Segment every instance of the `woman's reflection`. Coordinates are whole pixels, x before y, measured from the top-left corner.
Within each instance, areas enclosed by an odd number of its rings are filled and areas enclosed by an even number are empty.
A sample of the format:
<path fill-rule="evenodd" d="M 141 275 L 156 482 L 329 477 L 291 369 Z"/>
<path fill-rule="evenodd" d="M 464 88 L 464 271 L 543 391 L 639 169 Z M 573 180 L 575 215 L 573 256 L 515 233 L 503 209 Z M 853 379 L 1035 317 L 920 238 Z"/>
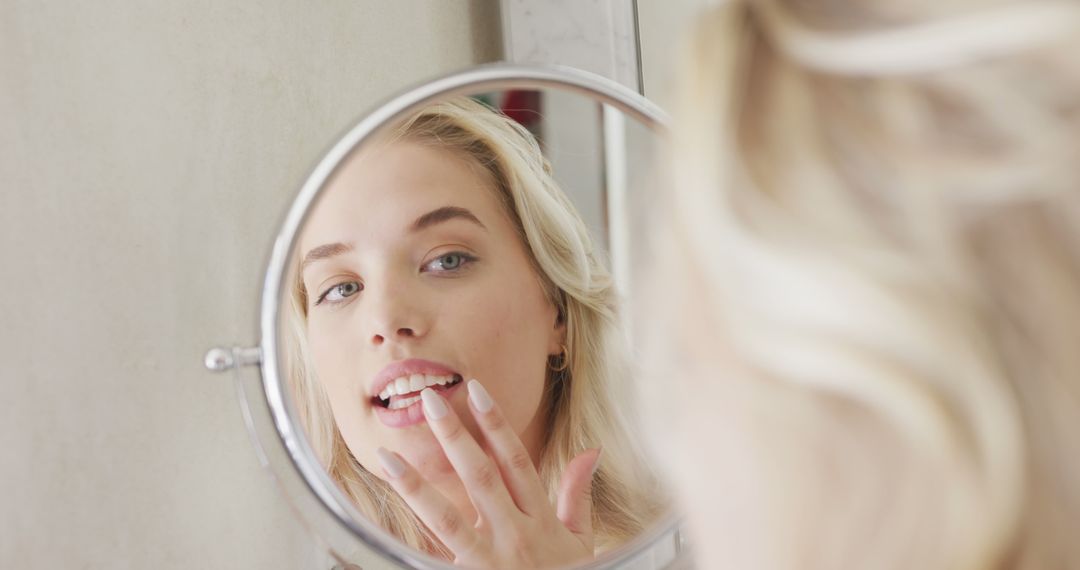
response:
<path fill-rule="evenodd" d="M 463 99 L 427 107 L 378 143 L 345 160 L 311 214 L 296 251 L 287 353 L 298 406 L 317 453 L 332 477 L 360 509 L 411 546 L 470 566 L 495 567 L 553 566 L 590 557 L 638 535 L 661 511 L 651 468 L 642 461 L 621 397 L 627 365 L 609 271 L 596 260 L 587 230 L 571 204 L 556 184 L 534 138 L 515 122 L 475 101 Z"/>

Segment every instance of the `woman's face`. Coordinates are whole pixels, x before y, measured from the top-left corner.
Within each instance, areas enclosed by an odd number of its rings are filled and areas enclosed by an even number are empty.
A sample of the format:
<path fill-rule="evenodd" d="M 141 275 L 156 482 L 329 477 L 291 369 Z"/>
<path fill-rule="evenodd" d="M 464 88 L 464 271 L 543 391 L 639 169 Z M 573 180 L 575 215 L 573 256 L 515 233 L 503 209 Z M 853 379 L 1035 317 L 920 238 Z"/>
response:
<path fill-rule="evenodd" d="M 374 452 L 379 445 L 400 453 L 432 482 L 456 476 L 425 421 L 418 395 L 422 387 L 432 385 L 446 397 L 475 437 L 485 445 L 468 409 L 464 382 L 475 377 L 488 389 L 536 460 L 542 444 L 543 416 L 540 409 L 549 354 L 559 354 L 564 333 L 555 308 L 546 298 L 524 245 L 499 203 L 491 176 L 465 157 L 427 145 L 400 141 L 350 157 L 336 174 L 313 211 L 301 238 L 302 278 L 308 299 L 307 335 L 315 371 L 330 400 L 334 419 L 354 457 L 370 472 L 383 476 Z"/>

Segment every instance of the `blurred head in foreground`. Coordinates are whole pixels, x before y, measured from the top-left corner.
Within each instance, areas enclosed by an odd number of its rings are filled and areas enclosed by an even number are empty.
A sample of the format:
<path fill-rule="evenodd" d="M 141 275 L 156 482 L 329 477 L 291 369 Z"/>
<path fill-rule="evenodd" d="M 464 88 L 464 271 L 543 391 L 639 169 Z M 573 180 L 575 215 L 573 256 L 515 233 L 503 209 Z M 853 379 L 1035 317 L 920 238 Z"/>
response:
<path fill-rule="evenodd" d="M 1080 270 L 1080 2 L 883 1 L 772 1 L 723 4 L 704 18 L 684 61 L 670 166 L 672 184 L 659 195 L 636 309 L 644 379 L 641 383 L 653 445 L 678 489 L 699 561 L 706 568 L 1021 569 L 1080 568 Z"/>

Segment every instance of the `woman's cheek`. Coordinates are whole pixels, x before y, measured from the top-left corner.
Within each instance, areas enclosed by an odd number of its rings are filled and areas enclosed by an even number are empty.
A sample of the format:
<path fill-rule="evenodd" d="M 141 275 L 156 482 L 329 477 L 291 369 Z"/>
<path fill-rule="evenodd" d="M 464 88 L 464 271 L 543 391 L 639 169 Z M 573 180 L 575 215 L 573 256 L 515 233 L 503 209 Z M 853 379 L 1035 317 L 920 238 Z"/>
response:
<path fill-rule="evenodd" d="M 351 369 L 358 370 L 348 362 L 350 352 L 343 346 L 339 346 L 333 338 L 324 338 L 320 335 L 314 334 L 309 337 L 311 350 L 312 362 L 316 376 L 332 402 L 348 401 L 346 371 Z"/>

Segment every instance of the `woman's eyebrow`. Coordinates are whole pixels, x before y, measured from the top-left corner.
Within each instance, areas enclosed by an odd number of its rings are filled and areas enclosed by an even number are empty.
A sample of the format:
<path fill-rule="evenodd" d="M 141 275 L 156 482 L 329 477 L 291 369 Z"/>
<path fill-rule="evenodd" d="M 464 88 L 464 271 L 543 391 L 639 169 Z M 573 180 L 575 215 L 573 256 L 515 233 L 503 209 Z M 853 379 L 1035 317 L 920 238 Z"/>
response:
<path fill-rule="evenodd" d="M 411 231 L 415 232 L 439 223 L 454 219 L 464 219 L 476 224 L 486 230 L 484 224 L 469 210 L 461 207 L 445 206 L 431 211 L 418 217 L 411 226 Z M 353 245 L 338 242 L 318 246 L 308 251 L 304 257 L 301 266 L 301 272 L 312 263 L 346 253 L 353 250 Z"/>
<path fill-rule="evenodd" d="M 411 227 L 411 231 L 416 232 L 433 225 L 454 219 L 462 219 L 467 220 L 476 224 L 486 231 L 484 224 L 470 211 L 464 208 L 452 206 L 444 206 L 431 211 L 418 217 L 413 223 Z"/>
<path fill-rule="evenodd" d="M 321 245 L 310 250 L 305 255 L 301 264 L 301 272 L 309 265 L 314 262 L 346 253 L 353 250 L 353 245 L 338 242 Z"/>

